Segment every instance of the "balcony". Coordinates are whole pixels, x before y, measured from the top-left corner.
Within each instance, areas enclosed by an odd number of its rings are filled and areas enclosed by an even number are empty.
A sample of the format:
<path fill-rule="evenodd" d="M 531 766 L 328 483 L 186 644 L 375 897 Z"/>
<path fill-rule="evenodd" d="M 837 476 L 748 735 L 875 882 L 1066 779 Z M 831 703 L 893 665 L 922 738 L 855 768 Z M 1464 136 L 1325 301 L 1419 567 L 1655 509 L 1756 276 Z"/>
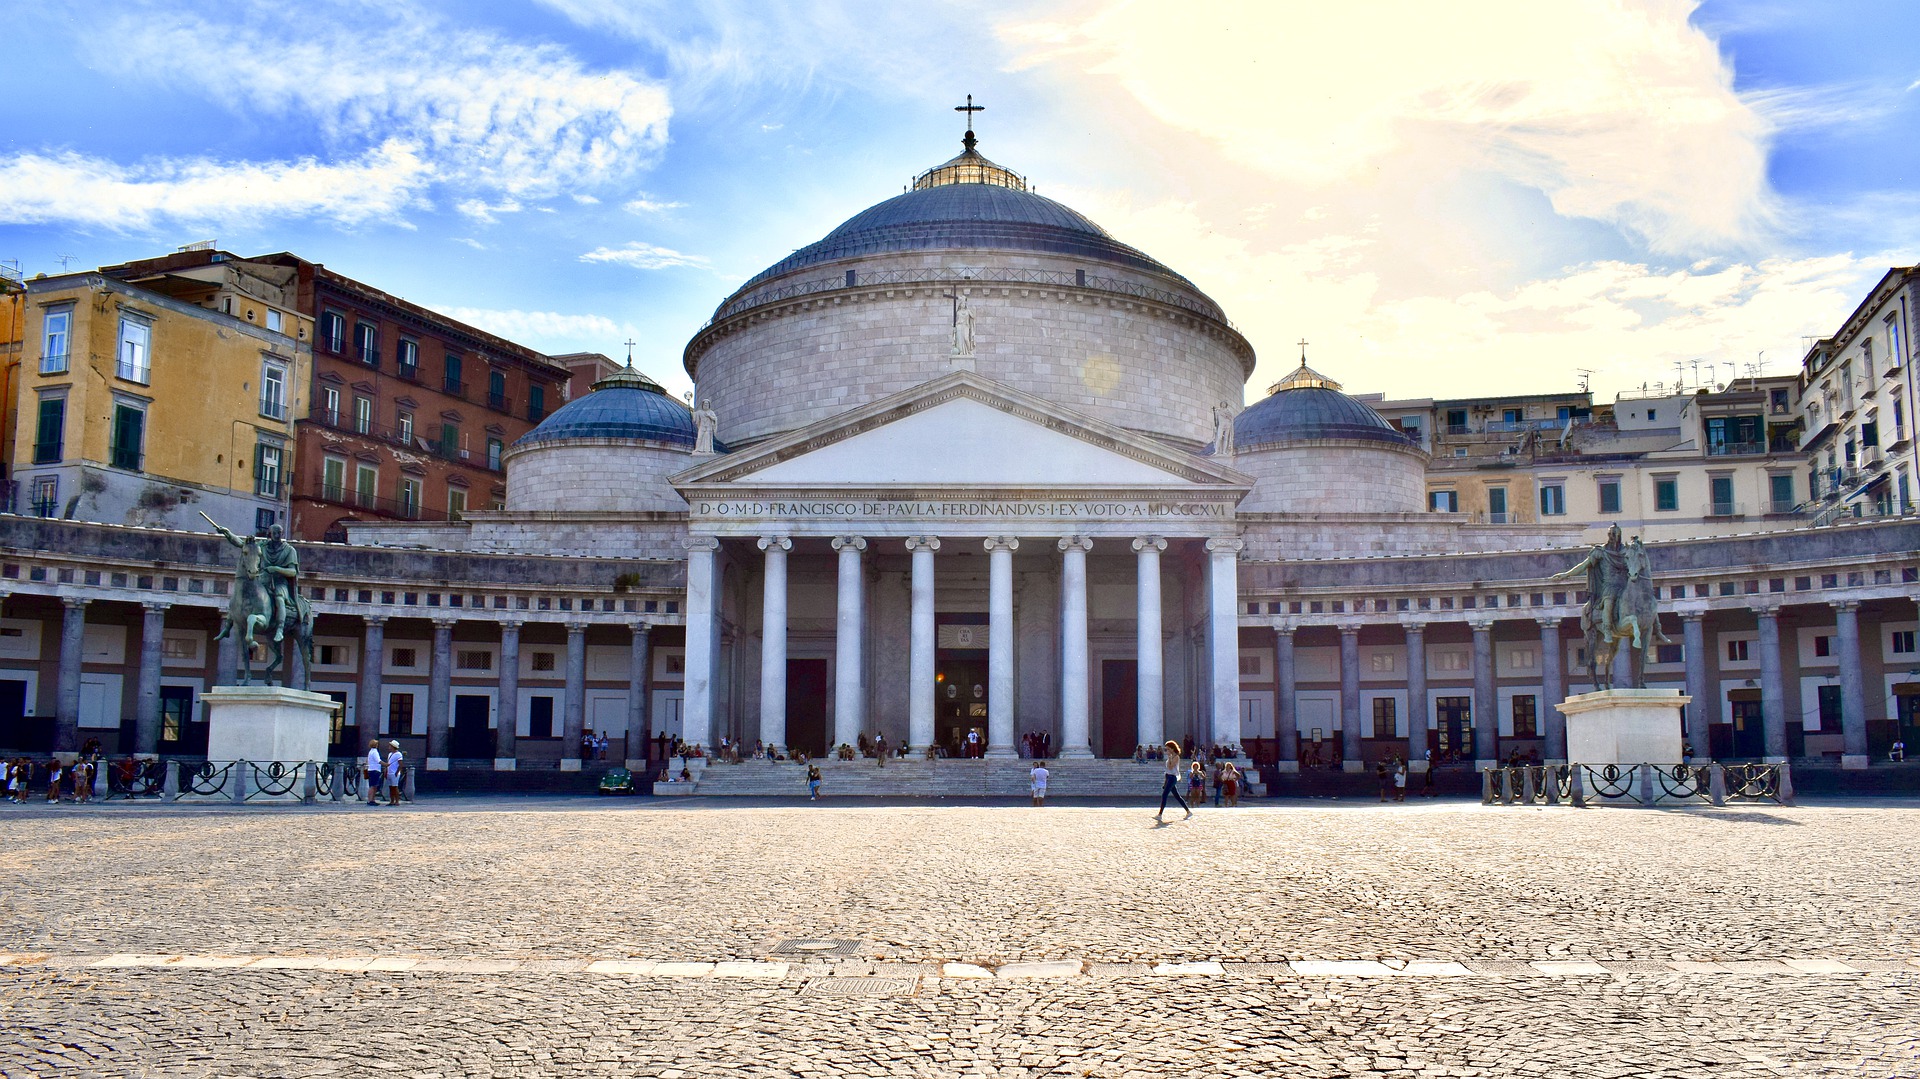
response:
<path fill-rule="evenodd" d="M 360 363 L 364 365 L 377 370 L 380 363 L 380 357 L 377 347 L 369 345 L 362 345 L 357 350 L 357 355 Z"/>
<path fill-rule="evenodd" d="M 1768 443 L 1761 441 L 1743 441 L 1739 442 L 1725 442 L 1707 445 L 1707 456 L 1763 455 L 1770 451 Z"/>
<path fill-rule="evenodd" d="M 490 392 L 487 397 L 487 407 L 493 410 L 505 413 L 512 413 L 512 400 L 503 393 L 494 393 Z"/>
<path fill-rule="evenodd" d="M 442 392 L 453 397 L 464 399 L 464 383 L 456 378 L 447 378 L 443 380 Z"/>
<path fill-rule="evenodd" d="M 63 444 L 59 442 L 46 443 L 42 442 L 37 442 L 34 447 L 32 461 L 34 465 L 56 464 L 61 461 L 63 452 Z"/>
<path fill-rule="evenodd" d="M 111 447 L 109 453 L 109 463 L 112 467 L 136 472 L 140 471 L 143 459 L 143 453 L 138 449 L 126 447 Z"/>
<path fill-rule="evenodd" d="M 57 502 L 49 500 L 37 500 L 31 503 L 31 515 L 45 518 L 51 518 L 56 516 L 57 510 Z"/>
<path fill-rule="evenodd" d="M 1766 512 L 1771 515 L 1791 515 L 1797 512 L 1798 504 L 1789 498 L 1785 500 L 1770 500 L 1767 504 Z"/>
<path fill-rule="evenodd" d="M 418 364 L 402 363 L 397 366 L 396 373 L 402 380 L 419 383 Z"/>
<path fill-rule="evenodd" d="M 1743 516 L 1743 506 L 1737 502 L 1721 502 L 1717 501 L 1709 504 L 1707 517 L 1721 518 Z"/>
<path fill-rule="evenodd" d="M 382 497 L 327 483 L 323 481 L 305 496 L 320 501 L 369 513 L 391 519 L 440 522 L 450 519 L 446 513 L 424 509 L 418 502 Z"/>
<path fill-rule="evenodd" d="M 547 413 L 545 409 L 538 405 L 530 403 L 526 414 L 528 421 L 537 423 L 543 419 Z"/>

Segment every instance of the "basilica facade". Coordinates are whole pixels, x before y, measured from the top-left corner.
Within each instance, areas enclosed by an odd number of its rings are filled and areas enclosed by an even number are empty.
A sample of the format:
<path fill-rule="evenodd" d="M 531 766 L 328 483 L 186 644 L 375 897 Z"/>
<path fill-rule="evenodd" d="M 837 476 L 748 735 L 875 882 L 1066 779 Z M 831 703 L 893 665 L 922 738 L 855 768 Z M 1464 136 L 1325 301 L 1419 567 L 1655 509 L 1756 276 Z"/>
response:
<path fill-rule="evenodd" d="M 891 745 L 1005 759 L 1042 745 L 1059 758 L 1124 757 L 1166 738 L 1241 748 L 1276 772 L 1386 760 L 1490 761 L 1517 753 L 1564 760 L 1565 726 L 1554 704 L 1591 681 L 1578 629 L 1579 583 L 1553 577 L 1583 556 L 1582 523 L 1506 524 L 1430 509 L 1426 448 L 1302 358 L 1297 368 L 1244 408 L 1255 353 L 1218 305 L 1183 277 L 981 155 L 969 133 L 963 153 L 759 274 L 722 301 L 683 353 L 699 397 L 691 409 L 632 368 L 602 378 L 504 450 L 505 504 L 452 522 L 366 521 L 347 525 L 346 543 L 303 544 L 305 587 L 319 616 L 312 686 L 340 700 L 335 750 L 349 757 L 373 735 L 398 738 L 431 772 L 589 768 L 588 732 L 612 736 L 612 759 L 657 761 L 660 735 L 710 747 L 724 739 L 814 755 L 883 735 Z M 1688 692 L 1687 737 L 1701 756 L 1820 759 L 1864 767 L 1913 732 L 1920 689 L 1914 602 L 1920 575 L 1912 518 L 1894 517 L 1650 543 L 1670 643 L 1648 656 L 1646 679 Z M 237 658 L 211 639 L 230 579 L 216 540 L 183 532 L 22 518 L 9 522 L 0 639 L 0 747 L 73 749 L 91 735 L 116 752 L 194 753 L 200 691 L 225 679 Z"/>

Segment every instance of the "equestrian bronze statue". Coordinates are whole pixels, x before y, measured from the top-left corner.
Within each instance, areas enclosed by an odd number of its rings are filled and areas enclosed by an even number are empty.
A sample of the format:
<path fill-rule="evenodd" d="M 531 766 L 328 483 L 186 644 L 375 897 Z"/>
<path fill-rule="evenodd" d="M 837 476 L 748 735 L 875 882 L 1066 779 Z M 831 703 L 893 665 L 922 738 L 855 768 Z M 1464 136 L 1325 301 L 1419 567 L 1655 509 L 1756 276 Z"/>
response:
<path fill-rule="evenodd" d="M 1585 571 L 1587 597 L 1582 609 L 1581 623 L 1590 675 L 1596 690 L 1613 690 L 1613 664 L 1622 642 L 1640 654 L 1638 661 L 1630 664 L 1632 688 L 1643 688 L 1643 669 L 1648 651 L 1660 643 L 1671 643 L 1661 628 L 1657 605 L 1657 592 L 1651 580 L 1650 558 L 1638 537 L 1623 545 L 1619 527 L 1610 527 L 1605 544 L 1592 547 L 1583 560 L 1550 579 L 1559 579 Z"/>
<path fill-rule="evenodd" d="M 306 689 L 313 655 L 311 604 L 298 593 L 299 556 L 296 549 L 284 540 L 282 529 L 275 524 L 265 534 L 243 538 L 202 514 L 227 543 L 241 551 L 227 611 L 214 640 L 235 636 L 240 652 L 240 685 L 251 684 L 252 651 L 258 631 L 269 630 L 270 660 L 261 675 L 269 682 L 278 672 L 282 686 L 287 684 L 286 640 L 290 637 L 301 654 L 298 688 Z"/>

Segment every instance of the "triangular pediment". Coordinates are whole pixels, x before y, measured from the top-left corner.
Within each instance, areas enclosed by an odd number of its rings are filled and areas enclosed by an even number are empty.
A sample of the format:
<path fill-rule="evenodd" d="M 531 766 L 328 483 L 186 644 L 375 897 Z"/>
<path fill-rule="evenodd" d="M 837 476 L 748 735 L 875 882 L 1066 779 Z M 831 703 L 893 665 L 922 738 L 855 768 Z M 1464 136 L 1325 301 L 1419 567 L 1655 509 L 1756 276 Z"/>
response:
<path fill-rule="evenodd" d="M 730 483 L 792 487 L 966 487 L 970 488 L 1251 486 L 1251 480 L 1238 472 L 968 372 L 956 372 L 749 449 L 704 462 L 674 478 L 678 486 Z"/>

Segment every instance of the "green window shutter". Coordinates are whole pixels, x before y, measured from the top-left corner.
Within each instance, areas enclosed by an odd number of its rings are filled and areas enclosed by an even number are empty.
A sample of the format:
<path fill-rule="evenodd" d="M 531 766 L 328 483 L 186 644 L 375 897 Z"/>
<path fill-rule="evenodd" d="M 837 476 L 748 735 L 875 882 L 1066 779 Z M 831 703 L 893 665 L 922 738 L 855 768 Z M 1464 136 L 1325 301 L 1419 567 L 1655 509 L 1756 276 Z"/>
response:
<path fill-rule="evenodd" d="M 39 417 L 34 458 L 36 463 L 51 463 L 59 461 L 63 455 L 65 398 L 49 398 L 39 401 Z"/>

